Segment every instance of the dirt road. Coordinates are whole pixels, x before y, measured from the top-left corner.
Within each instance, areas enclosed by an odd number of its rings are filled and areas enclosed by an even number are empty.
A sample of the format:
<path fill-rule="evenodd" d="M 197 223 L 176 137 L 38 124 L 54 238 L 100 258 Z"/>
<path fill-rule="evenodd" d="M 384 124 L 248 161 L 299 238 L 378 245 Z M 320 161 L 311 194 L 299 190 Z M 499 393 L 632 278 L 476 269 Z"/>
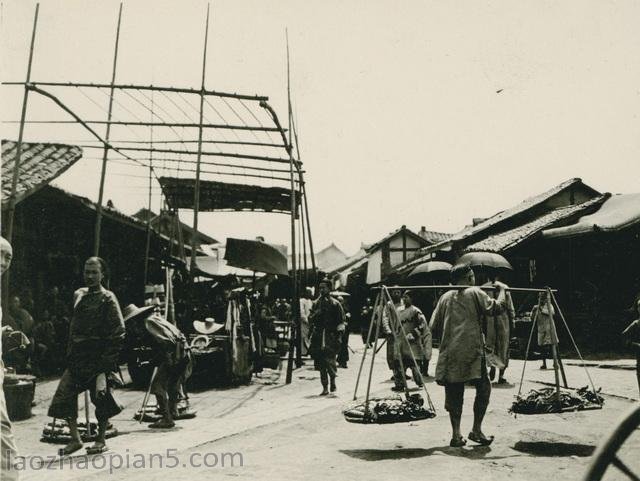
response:
<path fill-rule="evenodd" d="M 621 414 L 637 401 L 638 393 L 634 371 L 616 368 L 631 362 L 614 363 L 613 368 L 593 367 L 590 372 L 596 386 L 602 386 L 606 399 L 605 409 L 598 411 L 515 417 L 507 412 L 516 392 L 523 362 L 513 360 L 507 374 L 512 384 L 494 387 L 485 430 L 497 436 L 491 447 L 449 448 L 448 443 L 450 435 L 448 417 L 443 408 L 444 389 L 431 381 L 427 386 L 438 411 L 437 418 L 408 424 L 362 426 L 345 422 L 340 409 L 351 400 L 362 348 L 354 335 L 350 342 L 356 350 L 347 370 L 340 369 L 337 396 L 317 397 L 320 390 L 318 374 L 308 365 L 294 372 L 294 382 L 288 386 L 284 384 L 284 372 L 268 371 L 250 385 L 232 389 L 212 389 L 191 394 L 192 404 L 198 415 L 196 419 L 179 422 L 177 429 L 164 431 L 151 430 L 131 419 L 143 396 L 140 391 L 125 390 L 118 392 L 126 407 L 126 411 L 113 420 L 121 434 L 108 442 L 111 449 L 108 455 L 95 457 L 78 456 L 72 460 L 41 467 L 40 459 L 55 452 L 56 446 L 39 442 L 42 427 L 47 420 L 45 411 L 57 382 L 39 384 L 34 418 L 13 424 L 21 451 L 26 457 L 22 479 L 94 479 L 99 476 L 115 480 L 138 480 L 170 477 L 172 481 L 210 479 L 225 476 L 253 479 L 310 480 L 325 478 L 382 480 L 404 477 L 440 480 L 492 479 L 527 480 L 558 478 L 568 481 L 579 480 L 589 461 L 589 455 Z M 387 395 L 392 385 L 384 358 L 380 356 L 376 361 L 371 391 L 376 395 Z M 538 382 L 553 382 L 553 371 L 541 371 L 535 362 L 527 365 L 523 391 L 542 386 Z M 586 385 L 588 381 L 583 369 L 568 360 L 566 366 L 569 384 L 574 387 Z M 473 392 L 472 388 L 466 390 L 463 429 L 471 429 Z M 635 435 L 623 454 L 630 463 L 637 462 L 627 455 L 640 447 L 640 435 Z"/>

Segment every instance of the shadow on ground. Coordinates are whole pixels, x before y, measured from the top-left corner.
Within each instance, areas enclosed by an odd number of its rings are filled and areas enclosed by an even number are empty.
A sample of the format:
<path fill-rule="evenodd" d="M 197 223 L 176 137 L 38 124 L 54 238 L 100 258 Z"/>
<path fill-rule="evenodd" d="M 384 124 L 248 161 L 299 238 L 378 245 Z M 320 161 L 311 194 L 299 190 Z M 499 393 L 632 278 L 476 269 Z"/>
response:
<path fill-rule="evenodd" d="M 340 450 L 341 453 L 353 458 L 365 461 L 376 461 L 406 459 L 425 457 L 436 454 L 440 454 L 471 459 L 503 459 L 515 456 L 488 456 L 491 452 L 491 448 L 487 446 L 467 446 L 463 448 L 453 448 L 448 446 L 443 446 L 428 448 L 408 448 L 386 449 L 370 449 Z"/>
<path fill-rule="evenodd" d="M 597 447 L 591 445 L 576 443 L 553 442 L 535 441 L 517 441 L 513 447 L 514 450 L 536 456 L 557 457 L 570 456 L 589 457 Z"/>

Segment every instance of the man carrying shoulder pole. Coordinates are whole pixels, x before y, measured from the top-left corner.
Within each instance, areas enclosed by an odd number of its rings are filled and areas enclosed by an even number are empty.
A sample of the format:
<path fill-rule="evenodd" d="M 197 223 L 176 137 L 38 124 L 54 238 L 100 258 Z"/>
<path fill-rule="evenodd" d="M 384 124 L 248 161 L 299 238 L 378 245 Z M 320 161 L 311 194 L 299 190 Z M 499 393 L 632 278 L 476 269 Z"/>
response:
<path fill-rule="evenodd" d="M 460 265 L 453 268 L 451 272 L 452 283 L 461 286 L 472 286 L 446 292 L 438 301 L 430 322 L 430 329 L 441 332 L 441 341 L 435 377 L 437 383 L 445 387 L 445 409 L 449 412 L 452 429 L 451 447 L 463 447 L 467 441 L 461 434 L 460 425 L 463 405 L 465 382 L 471 382 L 475 385 L 476 391 L 473 428 L 469 434 L 469 439 L 481 445 L 490 445 L 494 438 L 483 433 L 482 424 L 490 400 L 491 386 L 487 371 L 484 337 L 481 321 L 483 315 L 494 315 L 502 312 L 506 306 L 505 285 L 499 282 L 495 283 L 498 293 L 497 299 L 493 299 L 475 285 L 475 277 L 470 265 Z"/>

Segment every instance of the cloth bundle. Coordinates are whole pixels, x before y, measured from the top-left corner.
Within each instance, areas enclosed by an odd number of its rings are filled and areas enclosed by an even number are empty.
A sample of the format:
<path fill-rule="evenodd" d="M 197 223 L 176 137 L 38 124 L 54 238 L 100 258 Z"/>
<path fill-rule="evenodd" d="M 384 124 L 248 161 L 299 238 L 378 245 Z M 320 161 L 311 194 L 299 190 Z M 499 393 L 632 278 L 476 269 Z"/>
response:
<path fill-rule="evenodd" d="M 373 398 L 369 400 L 367 411 L 364 403 L 349 406 L 343 412 L 344 417 L 348 422 L 368 424 L 385 424 L 407 422 L 418 420 L 427 419 L 435 417 L 435 413 L 429 409 L 424 407 L 424 399 L 418 394 L 410 395 L 407 400 L 403 400 L 398 396 L 391 398 Z"/>
<path fill-rule="evenodd" d="M 534 389 L 525 395 L 517 396 L 510 409 L 509 412 L 517 414 L 541 414 L 600 408 L 604 402 L 603 398 L 589 389 L 585 386 L 573 392 L 564 390 L 560 390 L 560 402 L 557 401 L 555 388 L 551 387 L 539 389 Z"/>

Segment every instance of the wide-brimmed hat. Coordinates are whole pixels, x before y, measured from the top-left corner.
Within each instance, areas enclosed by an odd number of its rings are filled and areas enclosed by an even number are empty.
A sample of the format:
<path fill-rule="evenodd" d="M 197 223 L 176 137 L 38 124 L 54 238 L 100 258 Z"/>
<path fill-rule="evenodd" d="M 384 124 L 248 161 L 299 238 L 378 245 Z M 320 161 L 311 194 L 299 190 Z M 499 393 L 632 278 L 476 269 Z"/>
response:
<path fill-rule="evenodd" d="M 213 318 L 209 317 L 202 321 L 197 320 L 193 322 L 193 326 L 196 331 L 201 334 L 213 334 L 224 327 L 224 324 L 217 324 Z"/>
<path fill-rule="evenodd" d="M 139 307 L 134 304 L 129 304 L 124 308 L 122 312 L 125 323 L 130 323 L 137 319 L 143 318 L 152 313 L 156 306 L 150 305 L 152 306 Z"/>

